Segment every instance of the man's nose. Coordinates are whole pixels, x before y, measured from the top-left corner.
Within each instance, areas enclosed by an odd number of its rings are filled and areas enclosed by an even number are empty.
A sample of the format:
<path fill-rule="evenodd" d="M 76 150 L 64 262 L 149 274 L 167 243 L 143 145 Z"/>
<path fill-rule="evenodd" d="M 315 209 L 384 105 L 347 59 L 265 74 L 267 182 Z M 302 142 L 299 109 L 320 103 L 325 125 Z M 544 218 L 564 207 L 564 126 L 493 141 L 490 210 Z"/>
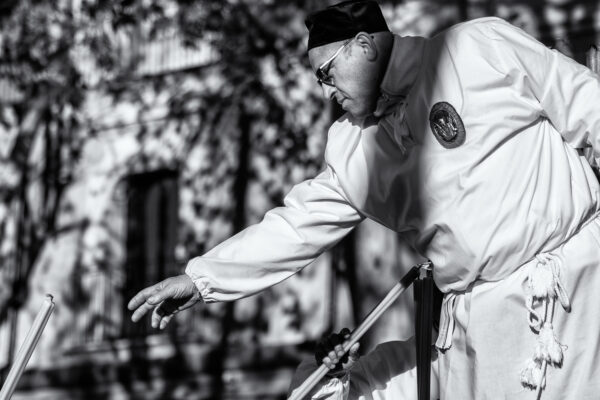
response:
<path fill-rule="evenodd" d="M 329 100 L 333 99 L 336 91 L 336 89 L 335 87 L 324 84 L 321 84 L 322 88 L 324 97 Z"/>

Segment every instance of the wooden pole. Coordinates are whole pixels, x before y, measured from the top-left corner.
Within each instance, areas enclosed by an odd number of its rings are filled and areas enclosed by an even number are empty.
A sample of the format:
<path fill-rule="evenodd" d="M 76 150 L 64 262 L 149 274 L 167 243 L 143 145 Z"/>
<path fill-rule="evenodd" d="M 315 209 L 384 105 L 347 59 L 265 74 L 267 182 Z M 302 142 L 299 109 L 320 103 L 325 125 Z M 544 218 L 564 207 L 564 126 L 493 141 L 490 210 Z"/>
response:
<path fill-rule="evenodd" d="M 369 314 L 353 332 L 350 336 L 342 345 L 344 353 L 347 353 L 350 349 L 368 330 L 383 314 L 393 303 L 419 276 L 421 267 L 431 264 L 426 263 L 413 266 L 405 276 L 390 290 L 386 296 Z M 321 380 L 325 376 L 329 370 L 325 363 L 318 367 L 299 387 L 294 390 L 288 400 L 302 400 Z"/>
<path fill-rule="evenodd" d="M 18 382 L 36 346 L 50 316 L 55 306 L 52 296 L 48 294 L 33 323 L 26 337 L 17 354 L 8 374 L 0 393 L 0 400 L 10 400 Z"/>

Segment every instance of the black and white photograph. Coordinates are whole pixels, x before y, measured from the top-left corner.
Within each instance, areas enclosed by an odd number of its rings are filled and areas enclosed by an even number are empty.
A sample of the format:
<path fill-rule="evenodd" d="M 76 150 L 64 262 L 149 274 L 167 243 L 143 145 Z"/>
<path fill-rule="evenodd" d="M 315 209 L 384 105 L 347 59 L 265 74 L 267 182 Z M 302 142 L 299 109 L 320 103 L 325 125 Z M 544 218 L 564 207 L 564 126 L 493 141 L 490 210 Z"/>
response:
<path fill-rule="evenodd" d="M 600 400 L 600 0 L 0 0 L 0 400 Z"/>

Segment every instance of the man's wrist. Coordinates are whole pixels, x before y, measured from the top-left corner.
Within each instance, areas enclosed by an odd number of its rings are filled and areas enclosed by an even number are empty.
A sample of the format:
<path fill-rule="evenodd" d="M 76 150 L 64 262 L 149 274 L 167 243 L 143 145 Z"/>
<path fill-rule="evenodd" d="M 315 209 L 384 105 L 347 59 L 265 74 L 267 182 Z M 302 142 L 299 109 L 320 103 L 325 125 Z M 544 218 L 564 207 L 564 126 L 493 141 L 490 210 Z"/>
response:
<path fill-rule="evenodd" d="M 189 274 L 185 273 L 182 275 L 184 276 L 188 279 L 190 284 L 190 288 L 192 292 L 193 297 L 201 301 L 203 300 L 202 295 L 198 287 L 195 283 L 193 279 Z"/>

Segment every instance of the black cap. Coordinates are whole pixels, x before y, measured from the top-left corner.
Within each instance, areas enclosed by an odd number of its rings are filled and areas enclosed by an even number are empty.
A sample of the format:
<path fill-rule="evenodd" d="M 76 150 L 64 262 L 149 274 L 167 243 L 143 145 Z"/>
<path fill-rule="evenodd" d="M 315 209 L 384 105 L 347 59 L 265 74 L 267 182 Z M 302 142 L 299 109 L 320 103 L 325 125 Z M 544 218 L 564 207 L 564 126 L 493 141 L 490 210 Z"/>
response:
<path fill-rule="evenodd" d="M 308 49 L 351 38 L 360 32 L 372 33 L 386 31 L 390 31 L 377 2 L 370 0 L 352 0 L 342 2 L 313 13 L 306 18 L 305 23 L 309 31 Z"/>

